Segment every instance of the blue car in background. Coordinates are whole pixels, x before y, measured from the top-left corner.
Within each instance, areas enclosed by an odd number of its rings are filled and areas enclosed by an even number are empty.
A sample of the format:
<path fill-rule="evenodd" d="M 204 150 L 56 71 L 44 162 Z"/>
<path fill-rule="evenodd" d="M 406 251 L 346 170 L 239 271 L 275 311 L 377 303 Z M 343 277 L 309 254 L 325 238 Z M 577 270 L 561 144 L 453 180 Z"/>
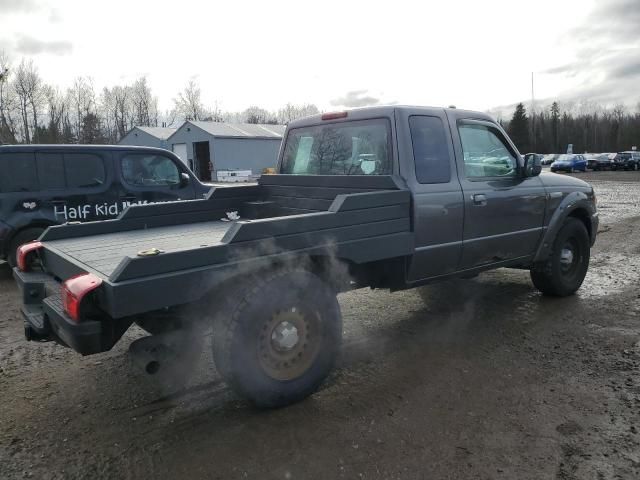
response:
<path fill-rule="evenodd" d="M 579 171 L 586 172 L 587 168 L 587 162 L 586 158 L 582 155 L 576 154 L 562 154 L 551 164 L 550 168 L 551 172 L 564 171 L 570 173 L 575 171 Z"/>

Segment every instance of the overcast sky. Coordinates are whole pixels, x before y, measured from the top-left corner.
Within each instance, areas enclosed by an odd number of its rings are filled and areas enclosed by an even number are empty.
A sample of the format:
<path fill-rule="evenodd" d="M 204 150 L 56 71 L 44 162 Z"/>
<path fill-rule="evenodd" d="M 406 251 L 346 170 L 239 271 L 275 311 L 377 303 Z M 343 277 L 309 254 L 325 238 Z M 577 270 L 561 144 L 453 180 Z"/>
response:
<path fill-rule="evenodd" d="M 33 59 L 45 81 L 67 88 L 75 76 L 92 76 L 96 88 L 129 82 L 146 74 L 163 110 L 171 107 L 173 98 L 192 76 L 200 82 L 206 105 L 218 101 L 223 110 L 241 110 L 253 104 L 274 110 L 286 103 L 315 103 L 322 109 L 394 102 L 485 110 L 531 98 L 531 72 L 535 72 L 536 98 L 584 99 L 607 103 L 625 102 L 634 106 L 640 101 L 640 0 L 561 0 L 381 1 L 330 0 L 314 1 L 162 1 L 110 0 L 104 3 L 87 0 L 0 0 L 0 48 L 17 64 L 23 56 Z"/>

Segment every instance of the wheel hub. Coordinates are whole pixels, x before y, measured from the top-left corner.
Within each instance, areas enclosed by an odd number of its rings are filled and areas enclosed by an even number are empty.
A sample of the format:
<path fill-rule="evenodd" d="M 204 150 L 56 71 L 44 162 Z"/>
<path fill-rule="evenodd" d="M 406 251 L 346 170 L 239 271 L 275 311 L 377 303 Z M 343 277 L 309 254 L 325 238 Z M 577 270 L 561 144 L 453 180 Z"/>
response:
<path fill-rule="evenodd" d="M 560 262 L 561 262 L 563 266 L 568 267 L 573 263 L 574 255 L 573 250 L 570 248 L 566 247 L 562 249 L 560 258 Z"/>
<path fill-rule="evenodd" d="M 278 311 L 265 321 L 260 334 L 258 355 L 262 370 L 273 379 L 284 381 L 292 380 L 299 377 L 311 367 L 318 353 L 321 338 L 320 333 L 319 318 L 307 312 L 303 313 L 300 309 L 293 307 L 283 311 Z"/>
<path fill-rule="evenodd" d="M 290 351 L 298 344 L 299 338 L 298 330 L 294 324 L 287 320 L 285 320 L 276 325 L 271 336 L 271 341 L 274 348 L 279 351 L 282 352 Z"/>

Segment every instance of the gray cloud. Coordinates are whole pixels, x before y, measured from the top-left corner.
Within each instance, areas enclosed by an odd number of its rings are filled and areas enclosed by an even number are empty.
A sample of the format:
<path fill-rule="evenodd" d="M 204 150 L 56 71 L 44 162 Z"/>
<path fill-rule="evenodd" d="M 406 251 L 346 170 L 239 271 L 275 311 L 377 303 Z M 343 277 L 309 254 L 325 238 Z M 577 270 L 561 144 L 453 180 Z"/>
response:
<path fill-rule="evenodd" d="M 71 53 L 73 48 L 71 42 L 59 40 L 47 41 L 24 35 L 20 35 L 16 40 L 14 49 L 16 53 L 27 55 L 45 54 L 64 55 Z"/>
<path fill-rule="evenodd" d="M 365 89 L 361 90 L 349 91 L 342 97 L 336 98 L 330 101 L 331 106 L 356 107 L 371 106 L 380 104 L 380 99 L 368 94 L 368 90 Z"/>
<path fill-rule="evenodd" d="M 570 30 L 560 38 L 562 43 L 576 46 L 576 60 L 570 63 L 549 68 L 541 73 L 577 78 L 581 80 L 581 86 L 569 92 L 565 92 L 558 96 L 560 100 L 578 100 L 587 99 L 601 103 L 620 103 L 635 104 L 640 98 L 640 92 L 637 87 L 640 82 L 640 34 L 638 29 L 640 24 L 640 0 L 610 0 L 606 2 L 599 2 L 587 17 L 583 25 Z"/>
<path fill-rule="evenodd" d="M 4 14 L 16 12 L 30 12 L 39 8 L 38 2 L 35 0 L 0 0 L 0 11 Z"/>

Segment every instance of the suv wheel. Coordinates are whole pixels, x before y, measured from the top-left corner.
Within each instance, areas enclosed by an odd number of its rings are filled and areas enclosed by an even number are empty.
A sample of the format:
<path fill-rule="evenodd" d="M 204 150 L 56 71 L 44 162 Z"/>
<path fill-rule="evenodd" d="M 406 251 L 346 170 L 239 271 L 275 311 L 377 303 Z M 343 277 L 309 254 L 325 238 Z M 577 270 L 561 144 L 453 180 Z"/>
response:
<path fill-rule="evenodd" d="M 342 320 L 335 292 L 322 279 L 310 272 L 298 269 L 285 269 L 251 276 L 235 284 L 233 290 L 227 290 L 223 304 L 214 321 L 213 330 L 213 353 L 216 366 L 220 373 L 236 392 L 259 407 L 268 408 L 284 406 L 303 399 L 316 391 L 332 369 L 340 349 L 342 333 Z"/>
<path fill-rule="evenodd" d="M 554 242 L 552 253 L 547 261 L 534 267 L 531 271 L 531 278 L 536 288 L 546 295 L 559 296 L 567 296 L 576 292 L 582 284 L 588 270 L 590 255 L 590 241 L 588 233 L 584 225 L 579 219 L 569 218 L 559 231 Z"/>
<path fill-rule="evenodd" d="M 20 246 L 26 243 L 30 242 L 39 238 L 44 231 L 44 229 L 40 228 L 28 228 L 17 233 L 11 240 L 9 246 L 9 250 L 7 260 L 9 264 L 12 268 L 16 267 L 17 263 L 17 257 L 16 259 L 17 250 Z"/>

